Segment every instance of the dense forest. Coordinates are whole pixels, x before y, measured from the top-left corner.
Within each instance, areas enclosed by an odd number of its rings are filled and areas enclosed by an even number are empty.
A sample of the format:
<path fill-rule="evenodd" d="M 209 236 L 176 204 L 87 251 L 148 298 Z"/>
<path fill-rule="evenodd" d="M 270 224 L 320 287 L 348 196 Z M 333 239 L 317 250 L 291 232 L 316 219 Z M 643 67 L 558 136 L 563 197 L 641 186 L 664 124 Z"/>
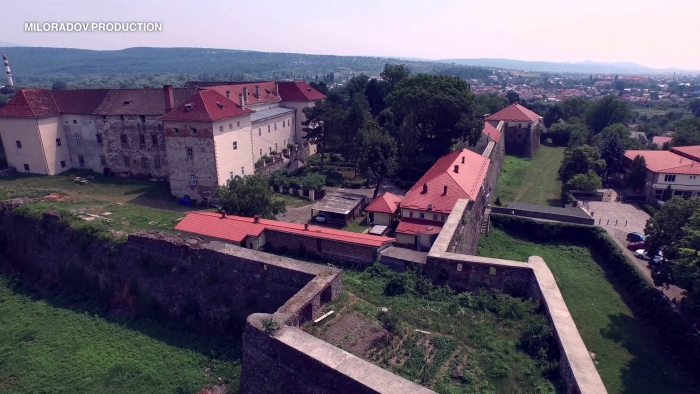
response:
<path fill-rule="evenodd" d="M 491 71 L 483 68 L 450 65 L 434 62 L 410 61 L 375 57 L 315 55 L 198 48 L 134 48 L 106 51 L 60 48 L 22 47 L 8 47 L 0 50 L 8 55 L 16 85 L 22 87 L 38 87 L 51 88 L 55 82 L 65 82 L 67 88 L 105 88 L 156 87 L 165 84 L 181 85 L 189 78 L 193 80 L 252 80 L 293 78 L 311 80 L 333 72 L 336 76 L 358 74 L 378 75 L 386 64 L 404 63 L 414 73 L 446 74 L 481 79 L 491 75 Z"/>

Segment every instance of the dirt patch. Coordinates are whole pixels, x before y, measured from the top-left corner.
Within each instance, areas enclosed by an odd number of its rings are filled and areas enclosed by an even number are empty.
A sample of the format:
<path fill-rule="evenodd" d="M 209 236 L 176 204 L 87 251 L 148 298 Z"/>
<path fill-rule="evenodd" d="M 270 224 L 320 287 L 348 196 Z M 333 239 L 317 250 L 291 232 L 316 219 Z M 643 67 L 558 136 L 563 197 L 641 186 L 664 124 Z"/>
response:
<path fill-rule="evenodd" d="M 362 318 L 358 313 L 354 312 L 345 315 L 334 323 L 321 337 L 326 341 L 336 346 L 342 347 L 351 352 L 362 357 L 366 357 L 371 349 L 377 346 L 389 333 L 381 327 L 375 322 L 371 322 Z"/>
<path fill-rule="evenodd" d="M 227 392 L 228 388 L 228 384 L 218 384 L 216 385 L 206 386 L 201 389 L 199 393 L 200 394 L 224 394 Z"/>
<path fill-rule="evenodd" d="M 46 201 L 61 202 L 69 201 L 71 199 L 68 196 L 55 193 L 51 193 L 41 198 L 42 201 Z"/>

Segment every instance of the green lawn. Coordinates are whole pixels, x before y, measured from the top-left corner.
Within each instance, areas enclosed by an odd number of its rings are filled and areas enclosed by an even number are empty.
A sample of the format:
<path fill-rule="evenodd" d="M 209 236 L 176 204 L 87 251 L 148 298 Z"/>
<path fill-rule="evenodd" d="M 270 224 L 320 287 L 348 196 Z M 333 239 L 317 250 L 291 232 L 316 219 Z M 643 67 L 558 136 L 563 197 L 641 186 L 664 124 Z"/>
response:
<path fill-rule="evenodd" d="M 700 389 L 692 378 L 679 372 L 674 362 L 655 339 L 655 331 L 643 320 L 634 316 L 627 305 L 629 300 L 619 286 L 610 283 L 588 248 L 561 244 L 537 244 L 523 240 L 494 228 L 489 235 L 480 239 L 478 254 L 483 256 L 525 261 L 532 255 L 542 256 L 552 271 L 582 337 L 589 351 L 595 353 L 596 365 L 609 393 L 699 393 Z"/>
<path fill-rule="evenodd" d="M 353 221 L 343 228 L 342 230 L 347 231 L 359 233 L 363 233 L 368 230 L 367 222 L 367 218 L 362 216 L 357 219 Z"/>
<path fill-rule="evenodd" d="M 125 319 L 118 322 L 107 320 L 89 307 L 80 308 L 64 299 L 49 297 L 45 300 L 36 300 L 27 295 L 26 290 L 12 285 L 8 277 L 0 276 L 0 393 L 184 393 L 197 393 L 204 385 L 216 383 L 219 377 L 231 384 L 233 393 L 237 391 L 240 373 L 240 341 L 230 343 L 184 333 L 179 329 L 141 320 Z"/>
<path fill-rule="evenodd" d="M 284 202 L 287 209 L 301 207 L 310 205 L 315 202 L 309 200 L 287 194 L 279 193 L 275 192 L 273 197 L 280 199 Z"/>
<path fill-rule="evenodd" d="M 504 205 L 509 202 L 521 202 L 542 205 L 553 205 L 558 206 L 560 202 L 561 186 L 557 173 L 563 159 L 564 147 L 553 147 L 542 145 L 535 158 L 530 159 L 514 156 L 506 156 L 503 165 L 495 195 L 500 197 L 500 201 Z"/>

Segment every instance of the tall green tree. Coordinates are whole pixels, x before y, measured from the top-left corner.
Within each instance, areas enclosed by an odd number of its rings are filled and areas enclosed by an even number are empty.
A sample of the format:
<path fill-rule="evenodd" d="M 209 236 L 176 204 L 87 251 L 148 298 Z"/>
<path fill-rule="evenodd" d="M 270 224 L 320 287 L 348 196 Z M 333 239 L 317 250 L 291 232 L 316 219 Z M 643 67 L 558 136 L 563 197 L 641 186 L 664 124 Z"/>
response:
<path fill-rule="evenodd" d="M 312 107 L 305 107 L 302 111 L 307 119 L 302 122 L 304 134 L 305 133 L 304 137 L 309 143 L 317 145 L 319 153 L 321 154 L 320 169 L 323 171 L 325 153 L 327 145 L 333 145 L 333 139 L 337 137 L 338 131 L 344 127 L 344 112 L 338 104 L 327 99 L 317 103 Z"/>
<path fill-rule="evenodd" d="M 375 124 L 367 124 L 361 131 L 362 138 L 360 165 L 361 169 L 372 173 L 376 181 L 374 196 L 376 199 L 382 180 L 389 176 L 395 171 L 397 164 L 397 148 L 395 139 L 387 132 L 378 128 Z"/>
<path fill-rule="evenodd" d="M 485 93 L 481 94 L 476 94 L 474 100 L 475 112 L 477 115 L 492 114 L 497 112 L 504 108 L 508 105 L 508 101 L 506 98 L 494 93 Z"/>
<path fill-rule="evenodd" d="M 631 150 L 641 149 L 642 147 L 641 143 L 637 140 L 631 137 L 631 133 L 628 127 L 619 123 L 617 123 L 610 126 L 606 127 L 594 137 L 594 142 L 598 147 L 602 147 L 603 143 L 614 135 L 621 144 L 625 150 Z"/>
<path fill-rule="evenodd" d="M 243 177 L 238 176 L 228 180 L 225 186 L 220 186 L 216 191 L 216 195 L 219 199 L 222 209 L 229 214 L 250 217 L 257 215 L 264 218 L 272 219 L 276 214 L 285 212 L 286 208 L 284 202 L 280 199 L 275 198 L 269 187 L 269 182 L 263 175 L 250 175 Z"/>
<path fill-rule="evenodd" d="M 603 140 L 599 147 L 602 159 L 606 161 L 606 168 L 609 174 L 619 172 L 622 170 L 622 163 L 625 153 L 625 149 L 622 144 L 618 135 L 616 134 L 611 134 L 604 140 Z"/>
<path fill-rule="evenodd" d="M 346 113 L 344 121 L 344 126 L 340 131 L 340 135 L 338 139 L 338 151 L 342 152 L 346 160 L 352 163 L 357 174 L 357 166 L 361 153 L 358 147 L 361 143 L 361 130 L 369 123 L 375 123 L 370 110 L 370 106 L 368 100 L 363 94 L 358 92 L 353 96 L 351 104 Z"/>
<path fill-rule="evenodd" d="M 646 182 L 647 169 L 646 168 L 646 162 L 643 156 L 639 155 L 636 155 L 631 165 L 630 171 L 625 178 L 625 182 L 626 186 L 631 188 L 636 191 L 638 191 L 645 186 Z"/>
<path fill-rule="evenodd" d="M 589 108 L 586 114 L 586 122 L 595 133 L 601 132 L 604 128 L 617 123 L 625 124 L 632 119 L 632 113 L 628 103 L 615 96 L 609 95 L 593 103 Z"/>
<path fill-rule="evenodd" d="M 602 188 L 602 182 L 600 176 L 591 170 L 584 174 L 577 174 L 575 175 L 565 183 L 566 189 L 571 190 L 594 191 Z"/>
<path fill-rule="evenodd" d="M 568 122 L 577 121 L 583 122 L 585 119 L 586 113 L 591 102 L 585 98 L 577 97 L 570 97 L 572 98 L 567 98 L 559 102 L 557 106 L 561 108 L 562 115 L 562 119 Z"/>
<path fill-rule="evenodd" d="M 512 90 L 511 90 L 506 93 L 506 98 L 510 104 L 520 103 L 520 97 L 518 93 Z"/>
<path fill-rule="evenodd" d="M 549 128 L 546 133 L 546 137 L 551 139 L 553 144 L 560 146 L 568 146 L 571 134 L 576 132 L 580 132 L 580 134 L 584 136 L 584 140 L 583 143 L 585 143 L 585 135 L 586 137 L 588 131 L 587 127 L 583 124 L 579 123 L 556 123 Z"/>
<path fill-rule="evenodd" d="M 590 171 L 592 171 L 600 176 L 605 172 L 606 166 L 605 161 L 600 157 L 600 153 L 597 148 L 586 145 L 566 150 L 564 156 L 561 166 L 558 172 L 561 180 L 564 183 L 578 174 L 586 174 Z"/>
<path fill-rule="evenodd" d="M 685 119 L 677 123 L 675 131 L 673 135 L 672 146 L 685 146 L 700 145 L 700 118 L 692 118 L 690 119 Z"/>
<path fill-rule="evenodd" d="M 386 98 L 387 110 L 391 111 L 393 124 L 389 125 L 394 136 L 398 137 L 402 133 L 409 133 L 413 135 L 398 138 L 400 155 L 405 159 L 422 155 L 435 159 L 449 152 L 450 147 L 456 142 L 467 139 L 472 144 L 476 144 L 483 128 L 483 120 L 474 114 L 474 97 L 465 81 L 459 78 L 442 75 L 417 74 L 403 79 Z M 415 145 L 411 146 L 404 144 L 405 140 L 415 141 Z"/>
<path fill-rule="evenodd" d="M 388 91 L 392 91 L 399 82 L 410 76 L 410 70 L 403 64 L 394 65 L 390 64 L 385 64 L 384 68 L 380 75 L 383 81 L 387 83 L 388 87 Z"/>

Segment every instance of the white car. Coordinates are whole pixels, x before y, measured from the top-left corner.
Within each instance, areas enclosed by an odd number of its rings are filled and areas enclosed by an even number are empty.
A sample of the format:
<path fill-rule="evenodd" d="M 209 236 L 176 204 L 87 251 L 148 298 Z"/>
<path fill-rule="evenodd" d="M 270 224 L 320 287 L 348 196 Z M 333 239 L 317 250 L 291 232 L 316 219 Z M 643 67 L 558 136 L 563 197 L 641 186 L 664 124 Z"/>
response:
<path fill-rule="evenodd" d="M 321 212 L 315 217 L 315 221 L 317 222 L 324 223 L 328 220 L 327 219 L 326 213 L 322 212 Z"/>
<path fill-rule="evenodd" d="M 645 249 L 639 249 L 634 252 L 634 256 L 641 259 L 646 260 L 650 260 L 650 258 Z M 653 259 L 651 259 L 651 263 L 656 264 L 660 263 L 663 259 L 663 255 L 662 252 L 658 252 L 656 256 L 655 255 Z"/>

